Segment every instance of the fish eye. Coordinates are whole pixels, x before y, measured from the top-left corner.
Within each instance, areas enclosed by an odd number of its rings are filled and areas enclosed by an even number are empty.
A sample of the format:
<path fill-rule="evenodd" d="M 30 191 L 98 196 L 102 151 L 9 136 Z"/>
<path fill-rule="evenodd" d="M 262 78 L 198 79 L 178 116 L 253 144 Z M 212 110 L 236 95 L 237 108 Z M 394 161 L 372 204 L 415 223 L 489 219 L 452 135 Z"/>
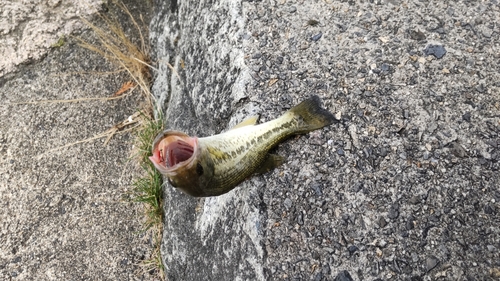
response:
<path fill-rule="evenodd" d="M 196 167 L 196 171 L 199 176 L 203 175 L 204 171 L 204 170 L 201 164 L 199 162 Z"/>

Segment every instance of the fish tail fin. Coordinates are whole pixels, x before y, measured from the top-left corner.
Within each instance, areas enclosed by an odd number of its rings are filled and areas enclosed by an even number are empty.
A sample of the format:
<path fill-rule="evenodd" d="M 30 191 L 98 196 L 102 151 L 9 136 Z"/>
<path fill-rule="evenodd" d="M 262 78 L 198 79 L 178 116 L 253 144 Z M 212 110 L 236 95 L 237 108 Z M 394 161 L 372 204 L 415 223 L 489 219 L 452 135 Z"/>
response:
<path fill-rule="evenodd" d="M 296 133 L 306 133 L 329 125 L 338 120 L 334 116 L 332 113 L 321 107 L 321 103 L 318 96 L 312 96 L 291 109 L 287 112 L 298 118 L 300 121 L 297 128 Z"/>

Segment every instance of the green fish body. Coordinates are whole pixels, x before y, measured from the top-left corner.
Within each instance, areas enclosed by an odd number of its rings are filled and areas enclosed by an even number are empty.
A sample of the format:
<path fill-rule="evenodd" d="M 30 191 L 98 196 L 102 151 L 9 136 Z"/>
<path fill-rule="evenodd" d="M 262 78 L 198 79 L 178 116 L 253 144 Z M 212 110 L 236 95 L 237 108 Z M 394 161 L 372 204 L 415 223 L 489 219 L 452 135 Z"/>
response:
<path fill-rule="evenodd" d="M 158 170 L 167 177 L 172 185 L 192 196 L 198 197 L 217 196 L 228 192 L 251 175 L 257 172 L 264 172 L 277 166 L 283 162 L 283 158 L 269 153 L 271 149 L 281 142 L 294 135 L 306 133 L 331 124 L 335 121 L 333 114 L 321 108 L 319 98 L 313 96 L 284 113 L 281 117 L 262 124 L 255 125 L 257 118 L 252 116 L 230 130 L 221 134 L 203 138 L 191 137 L 183 133 L 175 131 L 166 131 L 160 134 L 153 143 L 153 155 L 150 159 Z"/>

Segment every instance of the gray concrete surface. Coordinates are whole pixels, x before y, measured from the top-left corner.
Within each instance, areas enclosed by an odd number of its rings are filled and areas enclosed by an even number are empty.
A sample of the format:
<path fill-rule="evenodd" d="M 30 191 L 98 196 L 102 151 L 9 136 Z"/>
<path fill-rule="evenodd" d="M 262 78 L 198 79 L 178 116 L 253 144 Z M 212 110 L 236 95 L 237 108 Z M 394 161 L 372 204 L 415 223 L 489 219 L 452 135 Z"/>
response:
<path fill-rule="evenodd" d="M 153 90 L 167 113 L 167 127 L 202 136 L 220 133 L 251 113 L 260 113 L 262 121 L 270 120 L 311 94 L 319 95 L 328 109 L 341 115 L 341 123 L 282 144 L 275 152 L 288 158 L 283 166 L 265 175 L 253 177 L 228 194 L 216 198 L 192 199 L 167 185 L 165 189 L 165 228 L 162 252 L 169 280 L 498 280 L 500 276 L 499 178 L 500 142 L 500 33 L 498 22 L 500 11 L 498 1 L 262 1 L 161 1 L 151 26 L 152 42 L 160 69 Z M 178 70 L 172 73 L 166 62 Z"/>
<path fill-rule="evenodd" d="M 141 233 L 141 207 L 124 200 L 124 193 L 131 188 L 132 178 L 138 175 L 138 170 L 128 159 L 132 146 L 132 136 L 128 134 L 117 135 L 112 138 L 108 146 L 103 146 L 104 139 L 98 140 L 61 149 L 51 150 L 101 133 L 135 113 L 141 100 L 137 93 L 115 101 L 92 101 L 75 103 L 35 104 L 12 104 L 29 101 L 111 96 L 128 79 L 125 74 L 108 73 L 117 69 L 97 55 L 77 45 L 70 37 L 64 46 L 48 50 L 42 59 L 18 66 L 17 70 L 0 76 L 0 229 L 0 280 L 154 280 L 153 276 L 142 271 L 139 264 L 151 252 L 150 237 Z M 95 42 L 91 32 L 85 31 L 76 35 Z M 130 1 L 129 6 L 137 14 L 145 10 Z M 16 5 L 21 4 L 16 2 L 2 2 L 2 10 L 9 4 Z M 21 24 L 28 26 L 37 25 L 29 19 Z M 10 40 L 8 35 L 0 37 L 3 44 Z M 48 1 L 60 5 L 64 4 L 60 1 Z M 35 18 L 37 14 L 28 14 L 28 18 Z M 47 22 L 43 14 L 39 20 Z M 60 12 L 69 11 L 62 6 Z M 15 32 L 29 32 L 24 29 Z"/>
<path fill-rule="evenodd" d="M 69 1 L 65 0 L 28 1 L 5 0 L 0 2 L 0 58 L 0 76 L 16 70 L 18 65 L 30 63 L 43 57 L 54 43 L 56 45 L 59 39 L 85 27 L 85 25 L 80 21 L 80 17 L 89 18 L 96 13 L 103 3 L 102 0 Z"/>

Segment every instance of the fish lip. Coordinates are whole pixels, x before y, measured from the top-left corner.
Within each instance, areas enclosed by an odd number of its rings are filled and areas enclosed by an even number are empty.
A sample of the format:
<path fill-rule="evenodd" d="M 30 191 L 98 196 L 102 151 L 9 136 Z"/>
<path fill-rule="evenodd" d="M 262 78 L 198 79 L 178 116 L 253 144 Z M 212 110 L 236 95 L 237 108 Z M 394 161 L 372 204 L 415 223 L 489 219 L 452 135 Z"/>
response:
<path fill-rule="evenodd" d="M 172 130 L 167 130 L 158 135 L 155 139 L 153 143 L 153 155 L 150 159 L 159 171 L 169 177 L 177 176 L 179 170 L 183 168 L 187 168 L 188 169 L 192 167 L 199 154 L 198 137 L 191 137 L 184 133 L 178 131 Z M 165 164 L 165 161 L 159 163 L 157 153 L 159 154 L 158 149 L 165 149 L 170 143 L 180 139 L 187 143 L 193 147 L 193 153 L 190 158 L 184 161 L 178 163 L 170 167 Z"/>

